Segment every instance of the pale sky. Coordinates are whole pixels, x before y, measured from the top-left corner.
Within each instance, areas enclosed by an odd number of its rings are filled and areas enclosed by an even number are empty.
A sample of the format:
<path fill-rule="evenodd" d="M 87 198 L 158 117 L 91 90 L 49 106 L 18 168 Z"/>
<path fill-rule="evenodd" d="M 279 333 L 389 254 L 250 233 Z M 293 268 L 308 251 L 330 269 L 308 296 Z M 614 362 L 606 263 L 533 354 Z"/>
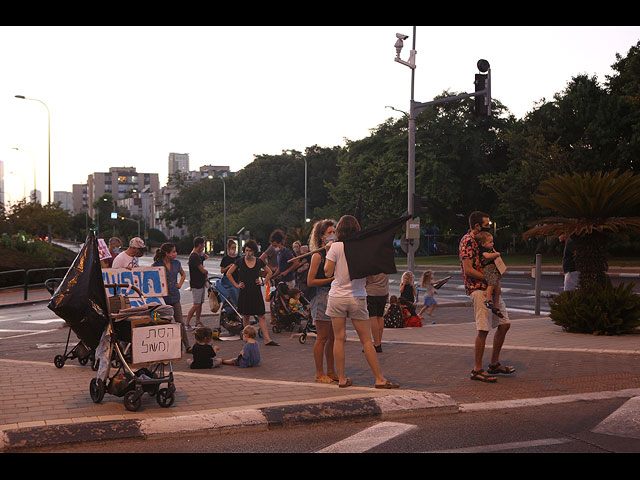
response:
<path fill-rule="evenodd" d="M 191 171 L 203 165 L 229 165 L 232 171 L 240 170 L 260 154 L 278 154 L 287 149 L 301 150 L 315 144 L 325 147 L 344 146 L 344 138 L 359 140 L 388 118 L 402 115 L 384 106 L 409 111 L 411 69 L 394 61 L 396 33 L 409 35 L 400 58 L 408 60 L 413 41 L 413 26 L 255 26 L 247 27 L 195 26 L 183 27 L 151 26 L 0 26 L 0 160 L 4 161 L 6 201 L 17 201 L 33 188 L 35 162 L 37 187 L 47 201 L 47 111 L 40 102 L 16 99 L 15 94 L 40 100 L 47 104 L 51 117 L 51 167 L 52 191 L 71 191 L 73 183 L 86 183 L 89 174 L 123 166 L 136 167 L 139 173 L 159 173 L 160 185 L 166 184 L 169 152 L 189 153 Z M 472 92 L 477 60 L 485 57 L 491 64 L 493 97 L 507 106 L 520 119 L 541 100 L 563 90 L 572 77 L 584 73 L 604 83 L 618 52 L 623 56 L 640 40 L 640 27 L 560 26 L 537 27 L 533 26 L 418 26 L 416 32 L 415 101 L 427 102 L 447 89 L 455 93 Z"/>

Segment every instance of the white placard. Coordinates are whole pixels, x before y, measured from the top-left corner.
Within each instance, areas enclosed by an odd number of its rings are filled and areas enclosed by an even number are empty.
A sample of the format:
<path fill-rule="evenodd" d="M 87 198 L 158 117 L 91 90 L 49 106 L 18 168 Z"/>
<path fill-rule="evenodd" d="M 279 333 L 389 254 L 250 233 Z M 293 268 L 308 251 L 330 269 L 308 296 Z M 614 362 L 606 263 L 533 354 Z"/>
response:
<path fill-rule="evenodd" d="M 180 324 L 175 323 L 158 325 L 142 326 L 132 328 L 132 364 L 142 364 L 172 361 L 181 359 L 181 335 Z"/>

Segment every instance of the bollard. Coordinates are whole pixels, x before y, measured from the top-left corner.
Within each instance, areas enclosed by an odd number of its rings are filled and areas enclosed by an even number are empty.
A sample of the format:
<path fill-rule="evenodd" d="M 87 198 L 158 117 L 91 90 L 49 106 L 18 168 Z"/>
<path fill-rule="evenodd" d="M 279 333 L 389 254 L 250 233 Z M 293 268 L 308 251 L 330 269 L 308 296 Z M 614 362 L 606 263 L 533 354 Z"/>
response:
<path fill-rule="evenodd" d="M 535 315 L 540 315 L 540 296 L 541 292 L 542 260 L 542 254 L 536 254 L 535 282 Z"/>

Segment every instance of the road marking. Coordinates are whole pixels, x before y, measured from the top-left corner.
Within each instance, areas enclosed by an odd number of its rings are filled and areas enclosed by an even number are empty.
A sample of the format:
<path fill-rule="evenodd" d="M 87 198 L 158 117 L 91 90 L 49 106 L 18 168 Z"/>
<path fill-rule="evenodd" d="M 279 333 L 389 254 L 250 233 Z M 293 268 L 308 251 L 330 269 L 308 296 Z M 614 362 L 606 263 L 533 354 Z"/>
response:
<path fill-rule="evenodd" d="M 557 445 L 573 441 L 572 439 L 561 437 L 518 442 L 513 442 L 498 444 L 452 449 L 429 451 L 423 453 L 483 453 L 534 447 L 541 446 Z"/>
<path fill-rule="evenodd" d="M 628 438 L 640 439 L 640 396 L 632 398 L 605 419 L 591 431 L 596 433 Z"/>
<path fill-rule="evenodd" d="M 416 428 L 416 425 L 388 422 L 382 422 L 354 435 L 318 451 L 317 453 L 362 453 L 383 443 Z"/>
<path fill-rule="evenodd" d="M 59 318 L 51 318 L 53 319 L 33 320 L 28 320 L 22 321 L 19 323 L 33 324 L 37 324 L 41 325 L 53 323 L 62 323 L 66 322 L 63 319 Z"/>

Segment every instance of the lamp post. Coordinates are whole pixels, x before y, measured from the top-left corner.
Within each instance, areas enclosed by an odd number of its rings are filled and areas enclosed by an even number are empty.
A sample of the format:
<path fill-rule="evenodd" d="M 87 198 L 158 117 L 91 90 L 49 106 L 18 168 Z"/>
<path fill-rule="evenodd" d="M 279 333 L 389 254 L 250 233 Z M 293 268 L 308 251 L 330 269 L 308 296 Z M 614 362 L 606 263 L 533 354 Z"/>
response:
<path fill-rule="evenodd" d="M 44 105 L 47 111 L 48 119 L 48 203 L 51 204 L 51 171 L 50 150 L 50 112 L 48 106 L 42 101 L 38 99 L 33 98 L 29 98 L 22 95 L 15 95 L 15 99 L 16 98 L 35 101 L 39 102 Z"/>
<path fill-rule="evenodd" d="M 413 196 L 415 192 L 415 125 L 414 92 L 415 67 L 416 26 L 413 26 L 412 50 L 410 52 L 410 58 L 408 62 L 404 61 L 400 59 L 400 52 L 403 46 L 403 40 L 406 40 L 409 36 L 398 33 L 396 35 L 397 40 L 395 45 L 396 53 L 395 61 L 411 68 L 411 84 L 408 135 L 408 193 L 407 210 L 409 215 L 413 215 Z M 407 251 L 407 269 L 413 272 L 415 269 L 415 262 L 414 251 L 409 244 Z M 415 240 L 407 239 L 411 244 Z"/>

